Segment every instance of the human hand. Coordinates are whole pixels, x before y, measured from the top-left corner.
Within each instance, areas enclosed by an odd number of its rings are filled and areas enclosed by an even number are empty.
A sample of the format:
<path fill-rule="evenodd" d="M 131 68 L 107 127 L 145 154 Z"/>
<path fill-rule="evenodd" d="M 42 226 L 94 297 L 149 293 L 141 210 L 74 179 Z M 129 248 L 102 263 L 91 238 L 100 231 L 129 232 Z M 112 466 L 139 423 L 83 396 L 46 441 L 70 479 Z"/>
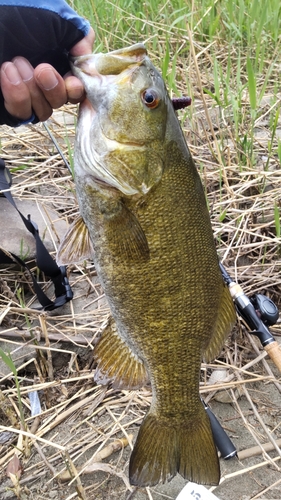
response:
<path fill-rule="evenodd" d="M 63 77 L 49 64 L 43 62 L 34 68 L 27 59 L 20 57 L 16 57 L 11 61 L 3 63 L 0 69 L 0 81 L 5 107 L 11 115 L 20 120 L 29 120 L 33 113 L 38 117 L 39 121 L 45 121 L 51 116 L 53 109 L 58 108 L 67 102 L 74 103 L 81 102 L 85 96 L 83 84 L 79 79 L 69 73 Z M 70 55 L 77 56 L 91 54 L 95 36 L 93 29 L 91 28 L 87 36 L 70 49 Z"/>

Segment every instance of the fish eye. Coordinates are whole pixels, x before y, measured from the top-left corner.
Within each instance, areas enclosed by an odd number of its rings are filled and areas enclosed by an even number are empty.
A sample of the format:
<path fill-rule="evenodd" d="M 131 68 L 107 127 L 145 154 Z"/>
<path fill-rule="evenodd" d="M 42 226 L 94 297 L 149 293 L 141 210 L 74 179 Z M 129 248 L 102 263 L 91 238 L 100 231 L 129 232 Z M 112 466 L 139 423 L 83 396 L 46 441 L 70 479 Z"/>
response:
<path fill-rule="evenodd" d="M 147 89 L 142 92 L 141 97 L 143 102 L 148 108 L 152 109 L 156 108 L 159 104 L 160 103 L 160 99 L 157 93 L 154 89 Z"/>

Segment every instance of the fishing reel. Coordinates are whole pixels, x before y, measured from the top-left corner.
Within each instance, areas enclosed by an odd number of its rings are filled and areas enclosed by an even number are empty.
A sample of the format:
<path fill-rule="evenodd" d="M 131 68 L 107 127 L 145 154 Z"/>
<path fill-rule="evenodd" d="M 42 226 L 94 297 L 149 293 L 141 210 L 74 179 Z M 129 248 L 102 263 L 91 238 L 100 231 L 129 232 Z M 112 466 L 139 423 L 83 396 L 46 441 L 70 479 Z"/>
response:
<path fill-rule="evenodd" d="M 238 313 L 244 320 L 250 329 L 252 334 L 256 335 L 259 339 L 263 347 L 274 342 L 275 347 L 277 345 L 268 328 L 268 327 L 274 325 L 277 321 L 279 316 L 279 312 L 273 301 L 267 297 L 261 294 L 255 294 L 250 298 L 244 293 L 240 285 L 231 279 L 231 278 L 221 263 L 219 263 L 223 278 L 228 287 Z M 278 363 L 281 372 L 281 350 L 279 356 L 280 360 Z"/>
<path fill-rule="evenodd" d="M 277 321 L 279 317 L 279 313 L 278 309 L 273 301 L 267 297 L 261 294 L 256 294 L 249 298 L 243 293 L 238 293 L 233 295 L 236 308 L 238 313 L 244 320 L 249 327 L 251 331 L 250 333 L 258 337 L 263 347 L 275 340 L 267 327 L 274 325 Z"/>
<path fill-rule="evenodd" d="M 267 297 L 261 294 L 256 294 L 249 298 L 255 309 L 256 313 L 266 326 L 272 326 L 277 323 L 279 316 L 279 312 L 277 307 L 273 301 Z"/>

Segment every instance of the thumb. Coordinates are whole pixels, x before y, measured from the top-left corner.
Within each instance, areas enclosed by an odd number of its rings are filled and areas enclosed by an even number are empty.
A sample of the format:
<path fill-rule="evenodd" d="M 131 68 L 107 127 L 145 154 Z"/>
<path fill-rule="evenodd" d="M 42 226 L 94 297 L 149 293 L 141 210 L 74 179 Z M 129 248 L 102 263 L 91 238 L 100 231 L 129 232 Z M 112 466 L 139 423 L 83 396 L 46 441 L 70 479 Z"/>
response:
<path fill-rule="evenodd" d="M 94 30 L 90 27 L 90 30 L 87 36 L 85 37 L 70 49 L 70 54 L 75 57 L 84 55 L 91 54 L 93 49 L 93 45 L 95 40 L 95 34 Z"/>

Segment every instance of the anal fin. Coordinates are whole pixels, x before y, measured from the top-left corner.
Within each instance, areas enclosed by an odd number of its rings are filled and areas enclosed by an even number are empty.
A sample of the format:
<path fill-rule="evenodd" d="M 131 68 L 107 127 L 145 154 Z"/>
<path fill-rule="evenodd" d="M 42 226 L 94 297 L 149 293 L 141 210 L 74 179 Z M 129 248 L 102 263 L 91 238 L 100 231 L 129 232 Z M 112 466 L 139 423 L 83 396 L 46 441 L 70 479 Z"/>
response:
<path fill-rule="evenodd" d="M 100 339 L 94 349 L 94 358 L 97 363 L 97 368 L 94 378 L 97 383 L 104 384 L 111 381 L 114 388 L 138 389 L 148 382 L 148 378 L 146 370 L 142 361 L 134 354 L 126 343 L 121 338 L 118 333 L 114 319 L 110 318 L 107 325 L 103 331 Z"/>

